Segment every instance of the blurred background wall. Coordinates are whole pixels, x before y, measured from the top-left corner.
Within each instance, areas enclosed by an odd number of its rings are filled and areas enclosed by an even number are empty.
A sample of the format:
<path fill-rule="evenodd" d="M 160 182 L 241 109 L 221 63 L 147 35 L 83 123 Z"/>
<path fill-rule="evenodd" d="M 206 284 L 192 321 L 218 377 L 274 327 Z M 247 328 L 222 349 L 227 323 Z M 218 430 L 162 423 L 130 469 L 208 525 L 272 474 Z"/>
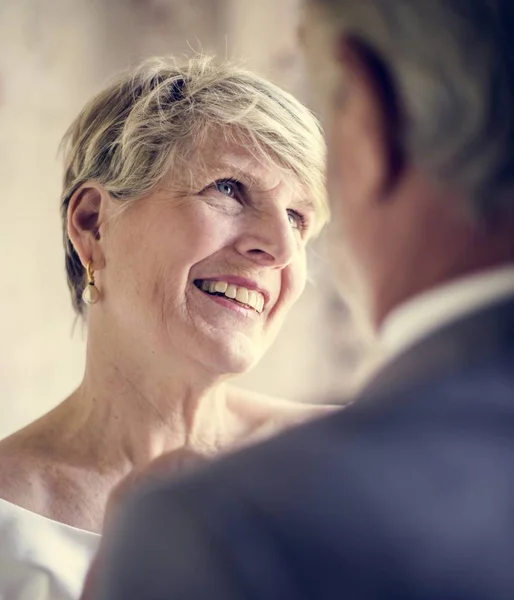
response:
<path fill-rule="evenodd" d="M 188 55 L 196 51 L 243 59 L 248 67 L 263 74 L 307 102 L 306 85 L 295 37 L 298 15 L 298 0 L 63 0 L 0 0 L 0 177 L 1 185 L 0 260 L 1 303 L 0 322 L 0 438 L 57 405 L 80 382 L 84 361 L 84 334 L 76 327 L 65 281 L 59 206 L 61 166 L 56 153 L 60 138 L 85 101 L 103 86 L 113 74 L 147 55 L 160 54 Z M 360 343 L 333 288 L 320 241 L 311 250 L 312 282 L 291 315 L 273 349 L 255 370 L 241 378 L 242 386 L 301 400 L 345 393 L 361 356 Z"/>

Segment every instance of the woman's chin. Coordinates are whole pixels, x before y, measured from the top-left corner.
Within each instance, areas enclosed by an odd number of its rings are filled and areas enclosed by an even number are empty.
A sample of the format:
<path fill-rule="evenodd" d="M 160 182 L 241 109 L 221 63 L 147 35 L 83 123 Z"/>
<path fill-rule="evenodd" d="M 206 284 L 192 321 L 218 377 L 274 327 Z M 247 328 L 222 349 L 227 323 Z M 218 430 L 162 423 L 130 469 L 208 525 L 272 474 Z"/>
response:
<path fill-rule="evenodd" d="M 232 339 L 205 345 L 202 349 L 201 362 L 211 370 L 221 375 L 235 375 L 244 373 L 253 367 L 261 357 L 262 353 L 251 340 L 241 341 Z"/>

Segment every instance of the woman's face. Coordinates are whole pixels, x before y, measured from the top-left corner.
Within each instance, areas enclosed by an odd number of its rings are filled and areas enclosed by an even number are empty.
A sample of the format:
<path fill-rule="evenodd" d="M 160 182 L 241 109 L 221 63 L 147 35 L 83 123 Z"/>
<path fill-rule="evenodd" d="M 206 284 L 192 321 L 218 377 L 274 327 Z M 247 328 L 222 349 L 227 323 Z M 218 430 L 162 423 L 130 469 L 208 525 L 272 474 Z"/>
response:
<path fill-rule="evenodd" d="M 314 208 L 310 199 L 275 166 L 261 164 L 247 151 L 241 147 L 214 151 L 202 156 L 203 167 L 186 174 L 187 185 L 171 177 L 159 188 L 104 225 L 100 235 L 104 245 L 105 267 L 97 274 L 102 292 L 102 307 L 108 314 L 108 321 L 123 334 L 124 340 L 168 360 L 197 363 L 215 374 L 243 372 L 258 360 L 274 339 L 286 315 L 303 290 L 306 282 L 306 244 L 315 220 Z"/>

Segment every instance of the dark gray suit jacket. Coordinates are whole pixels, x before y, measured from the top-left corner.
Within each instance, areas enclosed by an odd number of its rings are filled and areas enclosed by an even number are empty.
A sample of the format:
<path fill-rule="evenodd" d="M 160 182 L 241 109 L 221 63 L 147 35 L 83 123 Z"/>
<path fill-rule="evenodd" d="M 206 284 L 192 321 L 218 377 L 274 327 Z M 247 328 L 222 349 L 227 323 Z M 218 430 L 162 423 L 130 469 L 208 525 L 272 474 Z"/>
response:
<path fill-rule="evenodd" d="M 219 600 L 294 600 L 363 599 L 505 600 L 514 598 L 514 301 L 510 299 L 446 327 L 401 355 L 381 373 L 355 404 L 330 416 L 221 461 L 181 481 L 153 486 L 132 499 L 123 510 L 107 552 L 109 563 L 101 582 L 98 600 Z"/>

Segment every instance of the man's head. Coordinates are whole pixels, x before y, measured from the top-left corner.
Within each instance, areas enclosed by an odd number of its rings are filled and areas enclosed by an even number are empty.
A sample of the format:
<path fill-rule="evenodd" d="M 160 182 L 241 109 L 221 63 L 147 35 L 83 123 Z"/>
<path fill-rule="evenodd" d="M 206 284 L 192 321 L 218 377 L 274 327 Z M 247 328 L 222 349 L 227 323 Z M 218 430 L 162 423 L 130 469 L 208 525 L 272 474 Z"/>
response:
<path fill-rule="evenodd" d="M 342 287 L 348 300 L 376 329 L 394 306 L 435 285 L 478 270 L 514 260 L 514 54 L 511 47 L 514 36 L 514 2 L 507 0 L 310 0 L 306 2 L 302 35 L 312 82 L 327 133 L 329 148 L 328 181 L 334 223 L 332 230 Z"/>

